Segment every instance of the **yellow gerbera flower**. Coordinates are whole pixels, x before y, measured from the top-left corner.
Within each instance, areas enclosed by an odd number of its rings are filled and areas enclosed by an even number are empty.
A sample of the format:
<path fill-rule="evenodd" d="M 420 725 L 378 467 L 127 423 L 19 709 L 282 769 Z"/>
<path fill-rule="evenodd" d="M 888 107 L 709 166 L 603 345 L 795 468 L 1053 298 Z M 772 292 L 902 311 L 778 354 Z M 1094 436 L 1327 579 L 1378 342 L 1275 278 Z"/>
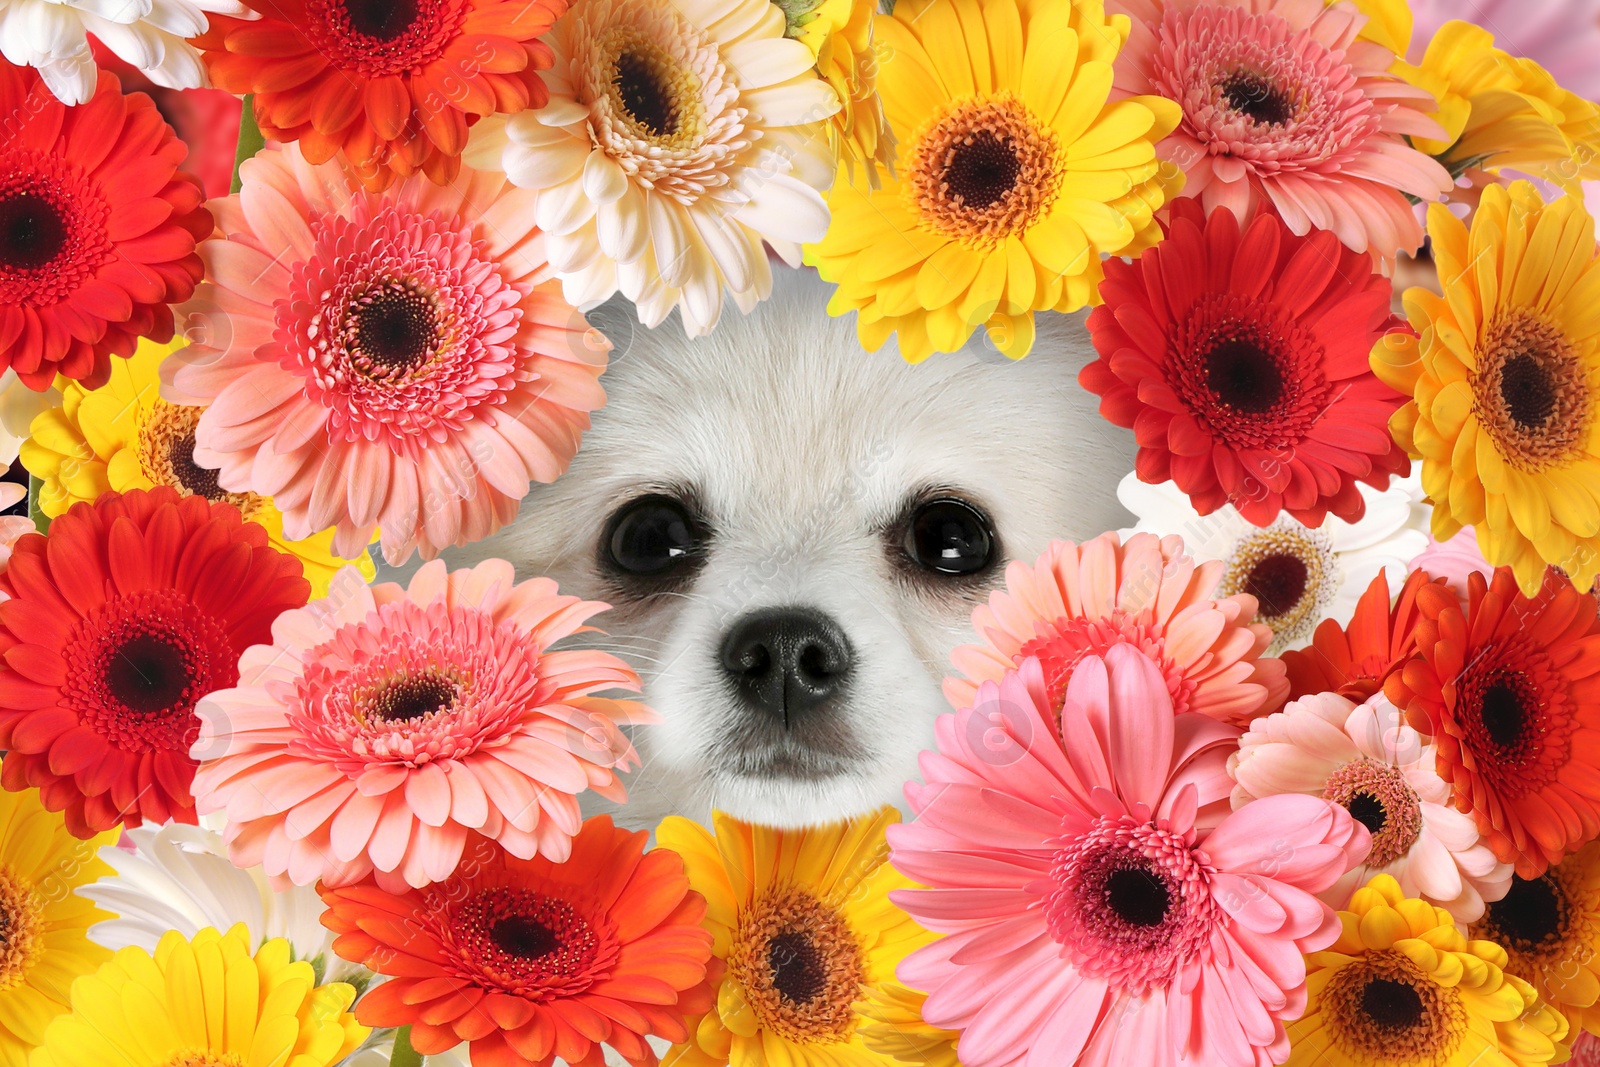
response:
<path fill-rule="evenodd" d="M 793 832 L 754 827 L 719 814 L 714 817 L 715 836 L 691 820 L 669 816 L 657 830 L 658 843 L 682 855 L 692 887 L 707 899 L 706 928 L 714 935 L 713 955 L 725 964 L 714 1010 L 689 1024 L 695 1039 L 675 1048 L 663 1059 L 663 1067 L 757 1067 L 777 1063 L 800 1067 L 884 1067 L 897 1062 L 890 1053 L 870 1047 L 863 1039 L 861 1017 L 890 1013 L 914 995 L 897 984 L 893 974 L 901 958 L 935 938 L 888 900 L 890 890 L 914 887 L 889 864 L 885 828 L 899 819 L 892 807 L 871 816 L 850 822 Z M 935 1049 L 952 1036 L 910 1017 L 903 1038 Z"/>
<path fill-rule="evenodd" d="M 252 956 L 248 931 L 241 922 L 224 935 L 207 927 L 188 940 L 176 931 L 164 935 L 153 954 L 134 946 L 121 949 L 96 972 L 79 979 L 71 990 L 71 1012 L 52 1021 L 28 1067 L 330 1067 L 355 1050 L 369 1033 L 349 1011 L 357 990 L 345 983 L 318 985 L 310 962 L 293 960 L 287 939 L 270 939 Z"/>
<path fill-rule="evenodd" d="M 1155 144 L 1176 127 L 1182 111 L 1173 101 L 1143 95 L 1111 102 L 1112 64 L 1130 32 L 1127 15 L 1108 17 L 1098 0 L 900 0 L 892 16 L 877 16 L 874 29 L 884 55 L 877 82 L 887 117 L 898 138 L 894 177 L 875 190 L 842 167 L 828 199 L 833 221 L 823 241 L 806 249 L 806 259 L 838 287 L 828 310 L 838 316 L 855 310 L 862 343 L 873 351 L 895 332 L 902 356 L 911 362 L 961 347 L 979 325 L 986 325 L 997 348 L 1016 359 L 1026 355 L 1034 340 L 1034 310 L 1073 311 L 1096 301 L 1102 254 L 1135 254 L 1161 237 L 1153 214 L 1182 184 L 1182 173 L 1156 159 Z"/>
<path fill-rule="evenodd" d="M 186 496 L 194 494 L 235 503 L 246 518 L 266 527 L 271 546 L 300 558 L 315 597 L 325 596 L 334 573 L 354 561 L 369 582 L 376 574 L 368 553 L 351 562 L 332 553 L 332 529 L 298 542 L 285 538 L 282 516 L 269 499 L 250 493 L 230 493 L 218 488 L 216 472 L 193 463 L 194 430 L 202 409 L 168 403 L 159 396 L 159 370 L 162 360 L 184 343 L 160 344 L 142 339 L 133 358 L 113 360 L 110 380 L 99 389 L 89 390 L 75 382 L 61 381 L 61 405 L 36 416 L 20 452 L 23 465 L 40 481 L 39 508 L 52 519 L 80 501 L 92 501 L 101 494 L 168 485 Z"/>
<path fill-rule="evenodd" d="M 895 140 L 885 118 L 877 86 L 879 59 L 873 33 L 876 0 L 773 0 L 786 16 L 787 35 L 806 44 L 816 58 L 818 73 L 832 88 L 843 105 L 829 120 L 829 136 L 836 155 L 852 178 L 859 172 L 873 189 L 880 186 L 880 170 L 892 168 Z"/>
<path fill-rule="evenodd" d="M 75 892 L 78 888 L 113 872 L 98 856 L 99 848 L 117 841 L 115 830 L 84 841 L 67 832 L 62 814 L 46 811 L 35 788 L 0 791 L 0 1067 L 24 1067 L 30 1051 L 43 1040 L 50 1021 L 68 1010 L 69 990 L 75 978 L 92 971 L 110 956 L 110 952 L 87 939 L 89 926 L 114 917 Z"/>
<path fill-rule="evenodd" d="M 1528 1067 L 1566 1057 L 1560 1044 L 1568 1033 L 1568 1022 L 1523 980 L 1506 972 L 1507 954 L 1495 943 L 1463 937 L 1448 912 L 1418 899 L 1405 897 L 1396 879 L 1382 874 L 1354 894 L 1348 910 L 1339 912 L 1343 933 L 1331 949 L 1306 956 L 1308 1006 L 1302 1019 L 1287 1026 L 1292 1048 L 1285 1067 Z"/>
<path fill-rule="evenodd" d="M 1469 937 L 1495 942 L 1507 951 L 1506 971 L 1528 981 L 1537 993 L 1567 1017 L 1574 1038 L 1580 1029 L 1600 1034 L 1600 843 L 1594 841 L 1533 880 L 1515 877 L 1506 896 L 1488 905 L 1483 919 L 1469 927 Z"/>
<path fill-rule="evenodd" d="M 1422 462 L 1422 486 L 1433 502 L 1432 533 L 1441 542 L 1474 525 L 1479 547 L 1490 565 L 1511 565 L 1525 594 L 1536 595 L 1548 563 L 1562 567 L 1580 590 L 1589 590 L 1600 567 L 1600 266 L 1596 263 L 1595 225 L 1577 197 L 1563 196 L 1546 206 L 1528 181 L 1486 188 L 1469 230 L 1442 205 L 1429 206 L 1428 229 L 1445 297 L 1414 287 L 1403 296 L 1406 313 L 1419 338 L 1392 333 L 1373 348 L 1372 369 L 1390 386 L 1413 397 L 1389 422 L 1398 443 Z"/>

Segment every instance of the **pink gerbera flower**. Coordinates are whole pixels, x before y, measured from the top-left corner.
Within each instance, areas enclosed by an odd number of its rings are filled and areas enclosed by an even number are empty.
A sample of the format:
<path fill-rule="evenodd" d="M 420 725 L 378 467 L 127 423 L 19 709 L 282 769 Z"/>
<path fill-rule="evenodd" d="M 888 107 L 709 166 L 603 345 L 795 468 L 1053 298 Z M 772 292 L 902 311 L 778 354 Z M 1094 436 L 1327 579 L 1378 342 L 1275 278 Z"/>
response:
<path fill-rule="evenodd" d="M 1032 566 L 1016 560 L 1007 565 L 1005 592 L 996 592 L 973 612 L 973 627 L 986 643 L 956 647 L 951 661 L 966 677 L 946 677 L 943 692 L 955 708 L 971 706 L 981 683 L 996 681 L 1029 657 L 1037 658 L 1044 675 L 1048 708 L 1059 709 L 1073 671 L 1083 659 L 1124 643 L 1138 649 L 1160 669 L 1170 702 L 1178 713 L 1195 712 L 1240 725 L 1280 707 L 1289 693 L 1285 668 L 1279 660 L 1261 658 L 1273 637 L 1269 626 L 1251 623 L 1258 606 L 1253 595 L 1212 596 L 1227 566 L 1221 562 L 1198 562 L 1184 554 L 1182 537 L 1135 534 L 1124 544 L 1111 531 L 1081 545 L 1063 541 L 1053 543 Z"/>
<path fill-rule="evenodd" d="M 163 396 L 171 402 L 206 407 L 195 432 L 194 462 L 217 471 L 223 489 L 270 496 L 284 515 L 285 534 L 294 541 L 334 527 L 336 555 L 359 556 L 377 528 L 390 562 L 485 537 L 509 521 L 533 481 L 550 482 L 564 471 L 604 394 L 598 382 L 608 346 L 560 296 L 533 220 L 533 193 L 512 188 L 503 177 L 464 170 L 446 186 L 418 176 L 398 182 L 382 195 L 364 192 L 339 161 L 312 166 L 292 145 L 263 151 L 242 165 L 242 191 L 217 205 L 218 232 L 201 246 L 208 279 L 185 308 L 200 337 L 163 364 Z"/>
<path fill-rule="evenodd" d="M 1238 732 L 1203 715 L 1175 714 L 1155 665 L 1129 646 L 1083 660 L 1069 683 L 1059 731 L 1047 704 L 1043 673 L 1036 659 L 980 688 L 975 706 L 937 721 L 938 754 L 923 755 L 924 785 L 907 785 L 916 822 L 890 828 L 891 863 L 927 888 L 890 894 L 921 924 L 949 936 L 908 956 L 897 973 L 909 986 L 930 991 L 921 1013 L 929 1024 L 961 1031 L 957 1052 L 965 1067 L 1038 1067 L 1063 1064 L 1168 1067 L 1182 1060 L 1214 1067 L 1256 1067 L 1288 1056 L 1284 1020 L 1297 1018 L 1306 1005 L 1304 953 L 1333 943 L 1341 929 L 1333 909 L 1315 897 L 1366 855 L 1369 834 L 1339 806 L 1306 795 L 1268 797 L 1223 818 L 1230 784 L 1224 767 Z"/>
<path fill-rule="evenodd" d="M 1174 99 L 1184 108 L 1183 121 L 1157 150 L 1186 173 L 1185 195 L 1200 197 L 1207 211 L 1230 210 L 1243 222 L 1262 201 L 1269 202 L 1297 235 L 1320 229 L 1332 231 L 1351 249 L 1392 260 L 1397 250 L 1413 251 L 1422 243 L 1423 229 L 1405 196 L 1438 201 L 1453 188 L 1449 173 L 1439 163 L 1409 145 L 1406 136 L 1441 138 L 1443 129 L 1425 113 L 1436 109 L 1432 96 L 1389 73 L 1396 56 L 1383 46 L 1357 36 L 1368 19 L 1348 0 L 1111 0 L 1107 9 L 1131 15 L 1133 31 L 1117 63 L 1117 87 L 1129 95 L 1154 94 Z"/>
<path fill-rule="evenodd" d="M 229 856 L 240 867 L 262 865 L 268 875 L 302 885 L 321 879 L 329 886 L 345 886 L 372 873 L 385 892 L 400 893 L 450 877 L 474 835 L 492 838 L 517 858 L 565 860 L 581 821 L 576 795 L 588 788 L 619 804 L 627 798 L 618 775 L 637 759 L 619 724 L 653 721 L 655 715 L 638 703 L 590 696 L 599 689 L 639 689 L 639 678 L 622 660 L 601 651 L 548 649 L 606 606 L 559 594 L 545 577 L 516 584 L 511 563 L 491 559 L 471 569 L 447 572 L 442 560 L 423 565 L 405 589 L 393 582 L 366 586 L 353 566 L 341 571 L 328 598 L 280 615 L 273 627 L 273 644 L 250 647 L 240 660 L 238 687 L 213 693 L 200 703 L 194 791 L 199 812 L 226 812 Z"/>

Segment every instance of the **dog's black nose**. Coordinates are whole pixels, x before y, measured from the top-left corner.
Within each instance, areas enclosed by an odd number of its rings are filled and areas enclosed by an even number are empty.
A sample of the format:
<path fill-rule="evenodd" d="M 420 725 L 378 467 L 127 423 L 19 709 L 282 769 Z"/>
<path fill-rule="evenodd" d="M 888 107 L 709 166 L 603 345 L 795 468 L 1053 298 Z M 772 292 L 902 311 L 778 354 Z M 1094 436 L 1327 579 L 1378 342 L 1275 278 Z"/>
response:
<path fill-rule="evenodd" d="M 850 646 L 838 624 L 824 614 L 810 609 L 781 608 L 755 611 L 738 620 L 727 633 L 722 646 L 722 665 L 746 700 L 756 708 L 781 718 L 786 727 L 798 716 L 822 704 L 845 687 L 851 668 Z"/>

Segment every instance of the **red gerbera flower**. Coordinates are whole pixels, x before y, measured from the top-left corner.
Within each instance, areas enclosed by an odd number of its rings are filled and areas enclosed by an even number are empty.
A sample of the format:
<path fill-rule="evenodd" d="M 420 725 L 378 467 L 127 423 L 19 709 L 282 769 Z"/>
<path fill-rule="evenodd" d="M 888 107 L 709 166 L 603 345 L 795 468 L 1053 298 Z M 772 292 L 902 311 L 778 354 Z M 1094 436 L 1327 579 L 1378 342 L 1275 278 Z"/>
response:
<path fill-rule="evenodd" d="M 1382 690 L 1388 676 L 1403 667 L 1416 651 L 1415 629 L 1418 618 L 1417 595 L 1420 589 L 1436 580 L 1420 570 L 1410 574 L 1392 604 L 1386 571 L 1380 571 L 1363 593 L 1347 626 L 1330 617 L 1319 625 L 1308 648 L 1284 651 L 1280 657 L 1286 666 L 1290 687 L 1289 700 L 1303 697 L 1332 691 L 1360 704 Z"/>
<path fill-rule="evenodd" d="M 70 832 L 85 838 L 121 823 L 197 821 L 190 789 L 197 763 L 189 755 L 201 725 L 193 710 L 200 696 L 236 684 L 238 656 L 250 645 L 270 642 L 272 622 L 282 611 L 305 604 L 311 590 L 297 558 L 269 547 L 265 527 L 244 520 L 235 506 L 162 488 L 103 494 L 93 503 L 79 503 L 51 523 L 48 536 L 30 533 L 17 541 L 0 582 L 0 664 L 0 747 L 9 751 L 0 771 L 0 785 L 11 791 L 37 786 L 47 810 L 64 812 Z"/>
<path fill-rule="evenodd" d="M 1089 316 L 1088 326 L 1100 357 L 1080 372 L 1080 384 L 1103 398 L 1099 410 L 1112 422 L 1137 431 L 1139 479 L 1153 484 L 1173 480 L 1203 516 L 1231 502 L 1251 523 L 1266 527 L 1283 511 L 1309 526 L 1319 526 L 1328 512 L 1353 523 L 1365 512 L 1357 481 L 1385 489 L 1392 474 L 1406 474 L 1410 462 L 1388 434 L 1387 419 L 1406 400 L 1371 374 L 1367 357 L 1390 319 L 1391 284 L 1373 272 L 1371 258 L 1351 251 L 1325 230 L 1297 238 L 1277 217 L 1261 211 L 1244 230 L 1226 210 L 1205 217 L 1197 201 L 1175 201 L 1165 240 L 1130 263 L 1110 259 L 1100 291 L 1105 303 Z"/>
<path fill-rule="evenodd" d="M 617 829 L 607 815 L 586 820 L 566 861 L 519 860 L 481 838 L 450 880 L 394 896 L 367 882 L 320 892 L 329 909 L 322 922 L 336 933 L 335 953 L 393 978 L 370 990 L 356 1005 L 357 1019 L 368 1026 L 411 1026 L 412 1047 L 424 1055 L 439 1054 L 466 1040 L 474 1067 L 547 1067 L 558 1057 L 573 1067 L 604 1067 L 607 1044 L 631 1064 L 656 1064 L 647 1034 L 678 1042 L 688 1040 L 685 1013 L 704 1013 L 712 1007 L 708 972 L 713 937 L 701 927 L 706 900 L 692 890 L 680 855 L 663 847 L 644 852 L 646 833 Z"/>
<path fill-rule="evenodd" d="M 32 69 L 0 64 L 0 113 L 8 116 L 0 149 L 0 370 L 10 366 L 31 389 L 46 390 L 58 373 L 95 388 L 109 380 L 110 355 L 131 356 L 140 337 L 169 342 L 175 332 L 171 304 L 189 298 L 204 271 L 195 246 L 213 227 L 198 180 L 178 170 L 187 153 L 147 96 L 122 93 L 116 76 L 101 71 L 93 98 L 81 106 L 67 107 L 55 98 Z"/>
<path fill-rule="evenodd" d="M 253 21 L 212 14 L 207 31 L 194 39 L 215 86 L 237 94 L 253 93 L 255 115 L 263 136 L 274 141 L 298 141 L 305 158 L 319 164 L 342 152 L 368 189 L 383 190 L 395 179 L 422 171 L 434 182 L 447 183 L 456 175 L 470 124 L 483 116 L 545 106 L 549 93 L 537 72 L 554 64 L 551 49 L 538 39 L 566 9 L 568 0 L 246 0 L 263 17 Z"/>
<path fill-rule="evenodd" d="M 1500 861 L 1514 863 L 1517 876 L 1530 880 L 1600 834 L 1600 625 L 1595 594 L 1579 594 L 1564 577 L 1549 572 L 1537 598 L 1524 597 L 1510 567 L 1500 567 L 1490 582 L 1476 572 L 1468 577 L 1469 597 L 1465 606 L 1446 585 L 1429 583 L 1417 592 L 1416 656 L 1386 681 L 1385 693 L 1417 730 L 1433 734 L 1439 776 L 1452 784 L 1456 808 L 1474 815 L 1480 831 Z"/>

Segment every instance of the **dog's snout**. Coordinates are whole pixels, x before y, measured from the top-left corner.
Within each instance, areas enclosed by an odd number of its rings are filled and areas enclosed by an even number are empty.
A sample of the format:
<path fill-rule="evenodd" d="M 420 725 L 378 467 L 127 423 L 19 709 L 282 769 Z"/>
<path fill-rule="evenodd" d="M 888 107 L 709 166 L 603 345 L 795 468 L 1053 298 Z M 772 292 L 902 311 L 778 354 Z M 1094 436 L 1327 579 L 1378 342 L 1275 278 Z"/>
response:
<path fill-rule="evenodd" d="M 753 707 L 781 718 L 786 726 L 796 717 L 828 701 L 845 687 L 851 668 L 851 650 L 842 629 L 828 616 L 810 609 L 781 608 L 753 612 L 736 621 L 727 634 L 722 645 L 722 666 Z"/>

